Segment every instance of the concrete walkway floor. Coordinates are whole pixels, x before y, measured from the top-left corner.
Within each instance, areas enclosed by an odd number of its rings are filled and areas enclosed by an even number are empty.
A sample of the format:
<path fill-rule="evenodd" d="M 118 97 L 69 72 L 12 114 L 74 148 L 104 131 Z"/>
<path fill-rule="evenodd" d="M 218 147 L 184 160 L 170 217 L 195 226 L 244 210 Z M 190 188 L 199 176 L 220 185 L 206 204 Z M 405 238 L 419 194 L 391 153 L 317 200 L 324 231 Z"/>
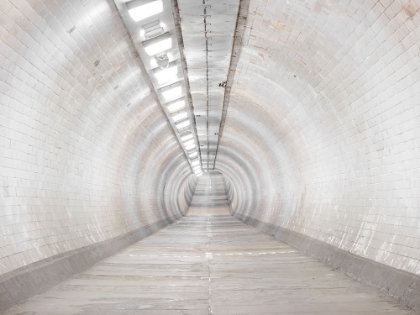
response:
<path fill-rule="evenodd" d="M 374 289 L 363 285 L 313 259 L 243 223 L 230 216 L 221 175 L 201 176 L 189 214 L 178 222 L 135 244 L 43 294 L 5 313 L 9 315 L 80 315 L 84 314 L 107 315 L 167 315 L 171 314 L 188 315 L 221 314 L 372 314 L 417 314 L 400 306 L 390 298 Z"/>

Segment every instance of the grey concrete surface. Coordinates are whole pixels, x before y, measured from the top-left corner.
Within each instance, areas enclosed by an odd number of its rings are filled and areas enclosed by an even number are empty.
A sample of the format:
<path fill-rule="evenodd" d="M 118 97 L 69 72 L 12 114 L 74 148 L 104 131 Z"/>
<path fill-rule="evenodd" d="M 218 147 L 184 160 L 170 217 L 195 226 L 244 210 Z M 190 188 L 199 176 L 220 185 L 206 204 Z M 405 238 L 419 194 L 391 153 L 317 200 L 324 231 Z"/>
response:
<path fill-rule="evenodd" d="M 155 223 L 155 224 L 143 227 L 121 236 L 102 242 L 97 243 L 45 259 L 0 276 L 0 311 L 6 310 L 14 306 L 27 300 L 34 295 L 45 292 L 54 286 L 66 280 L 72 276 L 85 270 L 101 260 L 115 254 L 130 245 L 148 236 L 179 218 L 175 217 Z"/>
<path fill-rule="evenodd" d="M 230 216 L 221 175 L 201 176 L 191 206 L 185 217 L 151 236 L 100 262 L 90 269 L 59 285 L 50 291 L 8 311 L 3 315 L 39 315 L 138 314 L 159 315 L 176 314 L 191 315 L 214 314 L 388 314 L 396 315 L 416 313 L 401 306 L 388 296 L 371 287 L 362 284 L 258 230 Z"/>
<path fill-rule="evenodd" d="M 420 311 L 420 276 L 378 263 L 372 260 L 361 257 L 340 249 L 329 244 L 296 232 L 246 217 L 236 215 L 235 217 L 284 242 L 320 261 L 325 263 L 334 268 L 342 271 L 347 275 L 355 279 L 360 282 L 370 285 L 391 296 L 402 304 L 414 310 Z"/>

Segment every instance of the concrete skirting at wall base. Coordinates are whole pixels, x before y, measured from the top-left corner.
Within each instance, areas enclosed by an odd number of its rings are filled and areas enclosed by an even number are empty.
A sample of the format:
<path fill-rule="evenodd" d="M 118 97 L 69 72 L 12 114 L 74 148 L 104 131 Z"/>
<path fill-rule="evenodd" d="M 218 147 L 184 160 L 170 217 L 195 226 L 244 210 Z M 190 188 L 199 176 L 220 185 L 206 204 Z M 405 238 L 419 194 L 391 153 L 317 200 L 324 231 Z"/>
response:
<path fill-rule="evenodd" d="M 278 239 L 331 266 L 344 272 L 351 277 L 361 282 L 377 288 L 381 291 L 395 298 L 401 303 L 409 308 L 420 311 L 420 276 L 385 265 L 353 254 L 326 243 L 296 232 L 241 215 L 235 214 L 234 216 L 245 223 L 253 226 L 264 232 L 273 236 Z"/>
<path fill-rule="evenodd" d="M 87 269 L 99 261 L 113 255 L 128 246 L 150 235 L 158 230 L 175 221 L 180 218 L 169 218 L 157 222 L 151 225 L 145 226 L 120 236 L 61 254 L 39 261 L 0 276 L 0 311 L 6 310 L 29 299 L 32 296 L 45 292 L 54 286 L 76 274 L 81 272 Z"/>

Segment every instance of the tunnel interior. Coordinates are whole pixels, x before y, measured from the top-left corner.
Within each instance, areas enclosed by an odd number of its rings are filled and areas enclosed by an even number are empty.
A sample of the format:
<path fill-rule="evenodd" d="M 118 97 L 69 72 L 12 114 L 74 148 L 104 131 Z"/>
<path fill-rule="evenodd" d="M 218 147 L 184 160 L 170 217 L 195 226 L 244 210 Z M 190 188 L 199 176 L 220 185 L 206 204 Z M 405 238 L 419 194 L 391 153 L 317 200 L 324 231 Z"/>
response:
<path fill-rule="evenodd" d="M 174 239 L 189 237 L 178 233 L 183 223 L 196 217 L 203 229 L 209 219 L 243 227 L 242 233 L 228 228 L 220 233 L 239 239 L 247 233 L 268 242 L 268 235 L 302 252 L 392 296 L 405 307 L 420 310 L 420 6 L 419 0 L 289 0 L 224 0 L 217 4 L 210 1 L 162 0 L 172 24 L 168 26 L 180 50 L 172 55 L 185 81 L 183 86 L 201 169 L 197 172 L 179 130 L 161 99 L 162 88 L 150 76 L 152 66 L 138 47 L 144 44 L 133 35 L 133 24 L 123 10 L 129 1 L 111 0 L 1 0 L 0 6 L 0 312 L 39 294 L 137 242 L 174 231 Z M 194 240 L 194 229 L 190 226 L 188 232 Z M 212 181 L 219 192 L 211 191 Z M 196 16 L 196 9 L 205 11 Z"/>

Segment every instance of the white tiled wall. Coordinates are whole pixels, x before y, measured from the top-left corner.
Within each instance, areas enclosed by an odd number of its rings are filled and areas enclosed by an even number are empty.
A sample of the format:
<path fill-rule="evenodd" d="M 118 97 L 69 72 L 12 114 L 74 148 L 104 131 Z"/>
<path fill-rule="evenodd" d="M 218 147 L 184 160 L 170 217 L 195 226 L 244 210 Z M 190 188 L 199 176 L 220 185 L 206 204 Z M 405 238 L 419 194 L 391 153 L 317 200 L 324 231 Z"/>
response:
<path fill-rule="evenodd" d="M 237 212 L 305 234 L 361 256 L 420 275 L 420 36 L 420 1 L 383 1 L 359 0 L 309 1 L 251 0 L 247 20 L 241 20 L 238 31 L 241 48 L 235 47 L 237 54 L 233 61 L 233 79 L 226 122 L 218 157 L 217 167 L 229 177 L 237 195 L 235 202 Z"/>
<path fill-rule="evenodd" d="M 176 200 L 178 186 L 171 186 L 164 191 L 159 177 L 171 176 L 178 180 L 186 178 L 186 160 L 159 105 L 151 91 L 147 77 L 123 24 L 112 1 L 100 0 L 0 0 L 0 203 L 0 275 L 7 272 L 47 257 L 111 238 L 171 216 L 180 215 L 180 210 L 175 202 L 164 204 L 163 197 Z M 179 167 L 175 168 L 165 162 L 169 159 Z"/>
<path fill-rule="evenodd" d="M 240 41 L 233 58 L 233 83 L 229 95 L 229 109 L 216 165 L 229 179 L 228 185 L 235 194 L 233 201 L 237 212 L 308 235 L 359 255 L 414 273 L 420 274 L 420 103 L 420 24 L 420 1 L 306 1 L 250 0 L 248 19 L 241 19 L 238 31 Z M 179 213 L 176 188 L 192 186 L 184 182 L 186 161 L 154 96 L 125 29 L 111 0 L 79 0 L 1 0 L 0 8 L 0 275 L 35 261 L 113 237 Z M 182 193 L 180 204 L 185 205 L 191 193 Z"/>

